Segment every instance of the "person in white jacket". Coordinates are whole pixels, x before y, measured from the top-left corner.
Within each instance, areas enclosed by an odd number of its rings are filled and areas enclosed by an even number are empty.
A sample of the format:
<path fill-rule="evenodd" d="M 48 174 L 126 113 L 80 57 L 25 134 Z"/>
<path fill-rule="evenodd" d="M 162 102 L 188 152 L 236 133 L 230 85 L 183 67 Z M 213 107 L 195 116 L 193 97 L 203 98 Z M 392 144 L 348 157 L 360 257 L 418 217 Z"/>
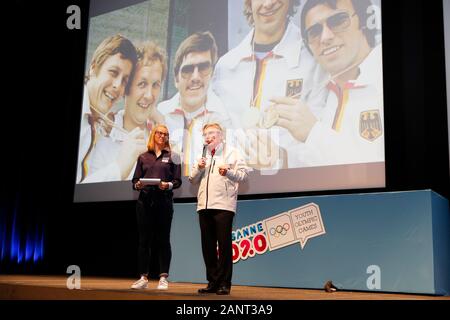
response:
<path fill-rule="evenodd" d="M 136 49 L 131 41 L 119 34 L 104 39 L 96 49 L 91 60 L 88 74 L 85 80 L 85 84 L 81 120 L 77 167 L 77 172 L 76 183 L 85 183 L 90 182 L 93 174 L 91 167 L 92 154 L 95 149 L 97 141 L 99 137 L 108 135 L 107 131 L 108 125 L 111 121 L 107 116 L 111 109 L 118 100 L 122 98 L 127 88 L 137 60 L 137 56 Z"/>
<path fill-rule="evenodd" d="M 217 64 L 213 79 L 213 89 L 219 97 L 223 101 L 236 129 L 245 130 L 246 140 L 236 139 L 240 142 L 248 145 L 241 147 L 248 164 L 256 169 L 267 170 L 302 167 L 303 163 L 302 158 L 301 143 L 293 137 L 287 129 L 279 126 L 275 123 L 277 119 L 273 117 L 271 98 L 283 96 L 301 97 L 308 102 L 314 113 L 319 116 L 324 104 L 324 94 L 312 90 L 315 83 L 323 81 L 325 74 L 302 42 L 300 29 L 290 20 L 300 3 L 300 0 L 245 0 L 244 5 L 244 13 L 249 23 L 253 28 L 238 45 L 220 58 Z M 266 146 L 261 143 L 267 135 L 271 137 Z M 253 153 L 259 154 L 256 160 L 250 158 Z M 271 153 L 267 162 L 264 152 Z"/>
<path fill-rule="evenodd" d="M 201 232 L 202 251 L 206 269 L 208 286 L 197 291 L 201 293 L 216 293 L 220 295 L 229 295 L 231 288 L 231 284 L 233 264 L 232 259 L 232 240 L 231 236 L 233 219 L 236 211 L 237 199 L 239 183 L 247 179 L 249 170 L 245 163 L 244 159 L 237 149 L 225 144 L 223 140 L 223 132 L 221 126 L 215 122 L 204 126 L 203 131 L 205 150 L 197 163 L 193 166 L 189 179 L 192 184 L 199 184 L 197 209 Z"/>
<path fill-rule="evenodd" d="M 330 75 L 330 80 L 327 85 L 327 103 L 321 117 L 316 117 L 305 104 L 294 99 L 286 98 L 275 99 L 275 109 L 279 116 L 277 124 L 289 130 L 296 139 L 304 142 L 310 152 L 315 154 L 315 161 L 308 164 L 312 166 L 378 162 L 384 162 L 384 144 L 382 60 L 381 44 L 376 43 L 376 29 L 369 29 L 368 24 L 372 17 L 367 16 L 368 8 L 373 5 L 370 0 L 309 0 L 305 5 L 302 12 L 302 32 L 309 49 L 315 58 Z"/>
<path fill-rule="evenodd" d="M 182 176 L 189 176 L 190 170 L 194 164 L 196 155 L 202 151 L 201 135 L 204 124 L 212 122 L 220 123 L 224 127 L 231 127 L 231 120 L 221 101 L 210 88 L 210 81 L 217 58 L 217 46 L 213 35 L 209 32 L 199 32 L 191 35 L 182 42 L 176 52 L 173 71 L 175 85 L 178 91 L 171 99 L 161 102 L 156 109 L 162 114 L 171 133 L 171 144 L 176 152 L 182 155 Z"/>
<path fill-rule="evenodd" d="M 97 140 L 96 147 L 91 156 L 91 173 L 84 182 L 103 182 L 110 181 L 131 180 L 138 157 L 146 150 L 146 145 L 152 128 L 156 125 L 165 123 L 164 118 L 157 110 L 156 106 L 166 74 L 167 64 L 166 54 L 163 49 L 151 41 L 146 41 L 137 47 L 138 57 L 133 79 L 130 79 L 130 85 L 125 97 L 125 108 L 114 114 L 114 124 L 108 136 L 102 136 Z"/>

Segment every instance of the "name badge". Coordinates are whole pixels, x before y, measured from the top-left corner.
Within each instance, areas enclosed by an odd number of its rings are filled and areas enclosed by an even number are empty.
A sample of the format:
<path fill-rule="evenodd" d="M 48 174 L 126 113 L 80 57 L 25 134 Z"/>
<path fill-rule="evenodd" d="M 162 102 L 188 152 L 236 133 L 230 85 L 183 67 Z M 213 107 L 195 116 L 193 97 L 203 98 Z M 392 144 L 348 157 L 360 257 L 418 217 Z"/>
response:
<path fill-rule="evenodd" d="M 169 162 L 170 158 L 168 157 L 164 157 L 162 160 L 162 162 L 167 163 Z"/>
<path fill-rule="evenodd" d="M 303 79 L 292 79 L 286 81 L 286 96 L 289 97 L 295 96 L 299 95 L 302 91 L 303 87 Z"/>

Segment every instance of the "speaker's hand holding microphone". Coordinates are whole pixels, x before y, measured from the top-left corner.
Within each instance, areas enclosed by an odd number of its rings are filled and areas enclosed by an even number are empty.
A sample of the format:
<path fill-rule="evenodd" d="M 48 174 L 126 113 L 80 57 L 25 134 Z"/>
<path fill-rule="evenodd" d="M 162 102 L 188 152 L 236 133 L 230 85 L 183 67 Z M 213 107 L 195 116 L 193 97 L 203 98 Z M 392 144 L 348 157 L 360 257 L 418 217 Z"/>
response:
<path fill-rule="evenodd" d="M 206 142 L 203 146 L 202 157 L 199 161 L 198 164 L 198 168 L 200 169 L 204 169 L 206 165 L 206 156 L 208 144 Z"/>

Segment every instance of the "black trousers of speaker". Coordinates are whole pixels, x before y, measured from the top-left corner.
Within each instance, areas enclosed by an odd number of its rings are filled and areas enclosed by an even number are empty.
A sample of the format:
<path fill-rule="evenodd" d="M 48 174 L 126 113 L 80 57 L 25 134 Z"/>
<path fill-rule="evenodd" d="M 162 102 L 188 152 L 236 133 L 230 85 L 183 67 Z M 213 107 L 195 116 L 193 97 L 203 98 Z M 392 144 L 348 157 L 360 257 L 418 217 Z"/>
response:
<path fill-rule="evenodd" d="M 231 287 L 231 283 L 233 267 L 232 256 L 232 238 L 231 236 L 234 213 L 230 211 L 213 209 L 207 209 L 199 211 L 199 219 L 201 234 L 202 251 L 205 265 L 207 278 L 208 282 L 218 287 L 221 286 Z"/>

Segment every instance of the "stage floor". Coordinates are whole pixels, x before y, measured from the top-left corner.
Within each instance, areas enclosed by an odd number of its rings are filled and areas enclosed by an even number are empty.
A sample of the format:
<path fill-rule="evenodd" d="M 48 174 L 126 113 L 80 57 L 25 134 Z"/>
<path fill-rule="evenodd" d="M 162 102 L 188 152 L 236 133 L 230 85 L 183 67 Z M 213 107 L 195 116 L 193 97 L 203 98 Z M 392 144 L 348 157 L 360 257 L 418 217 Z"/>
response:
<path fill-rule="evenodd" d="M 0 275 L 0 299 L 5 300 L 121 300 L 443 300 L 450 300 L 450 297 L 430 296 L 425 295 L 380 293 L 343 291 L 328 293 L 323 290 L 294 289 L 265 287 L 243 286 L 233 286 L 230 296 L 220 296 L 213 294 L 202 295 L 197 294 L 197 290 L 205 286 L 204 284 L 182 283 L 171 282 L 167 291 L 156 290 L 157 280 L 150 281 L 148 289 L 142 290 L 131 290 L 130 286 L 136 279 L 101 278 L 97 277 L 81 277 L 81 290 L 69 290 L 66 286 L 66 276 L 38 276 L 16 275 Z"/>

